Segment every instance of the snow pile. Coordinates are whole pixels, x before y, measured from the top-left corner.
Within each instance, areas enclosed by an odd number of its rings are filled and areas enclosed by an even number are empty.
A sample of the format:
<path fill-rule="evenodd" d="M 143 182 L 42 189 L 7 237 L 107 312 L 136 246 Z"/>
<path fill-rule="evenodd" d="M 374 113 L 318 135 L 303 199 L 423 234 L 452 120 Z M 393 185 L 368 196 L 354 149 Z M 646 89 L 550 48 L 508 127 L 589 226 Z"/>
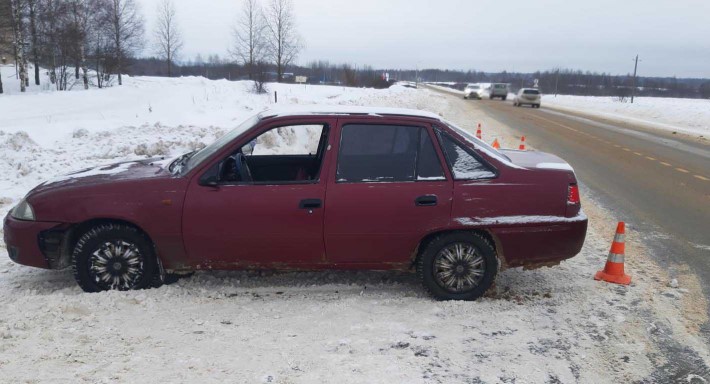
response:
<path fill-rule="evenodd" d="M 710 100 L 696 99 L 662 98 L 644 97 L 636 97 L 633 104 L 627 102 L 623 103 L 612 97 L 573 96 L 563 95 L 554 96 L 546 94 L 543 98 L 543 104 L 549 107 L 595 115 L 633 123 L 639 123 L 666 130 L 682 132 L 695 135 L 710 136 Z"/>

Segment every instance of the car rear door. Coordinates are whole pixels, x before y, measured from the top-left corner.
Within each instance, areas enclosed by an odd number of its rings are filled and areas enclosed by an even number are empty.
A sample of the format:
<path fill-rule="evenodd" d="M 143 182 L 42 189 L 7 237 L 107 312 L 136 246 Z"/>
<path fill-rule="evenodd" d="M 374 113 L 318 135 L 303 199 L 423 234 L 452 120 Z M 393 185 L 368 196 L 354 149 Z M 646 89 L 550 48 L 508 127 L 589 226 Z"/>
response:
<path fill-rule="evenodd" d="M 348 264 L 379 264 L 408 263 L 420 240 L 427 234 L 447 226 L 450 218 L 453 184 L 447 170 L 443 165 L 443 156 L 435 140 L 432 129 L 426 123 L 411 119 L 364 118 L 360 120 L 339 119 L 335 154 L 332 158 L 335 166 L 331 167 L 327 193 L 325 225 L 325 238 L 327 258 L 330 262 Z"/>

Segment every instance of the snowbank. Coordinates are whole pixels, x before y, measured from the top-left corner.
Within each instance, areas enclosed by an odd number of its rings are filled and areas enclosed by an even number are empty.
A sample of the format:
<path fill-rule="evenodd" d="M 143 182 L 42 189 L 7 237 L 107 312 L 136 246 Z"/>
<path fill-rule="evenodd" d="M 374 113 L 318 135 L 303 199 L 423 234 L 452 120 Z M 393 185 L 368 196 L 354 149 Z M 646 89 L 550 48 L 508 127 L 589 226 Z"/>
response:
<path fill-rule="evenodd" d="M 555 97 L 551 95 L 543 95 L 543 105 L 554 108 L 595 115 L 633 123 L 639 123 L 659 129 L 682 132 L 695 135 L 710 136 L 710 100 L 694 99 L 635 97 L 633 105 L 629 102 L 622 103 L 612 97 L 599 97 L 559 95 Z"/>

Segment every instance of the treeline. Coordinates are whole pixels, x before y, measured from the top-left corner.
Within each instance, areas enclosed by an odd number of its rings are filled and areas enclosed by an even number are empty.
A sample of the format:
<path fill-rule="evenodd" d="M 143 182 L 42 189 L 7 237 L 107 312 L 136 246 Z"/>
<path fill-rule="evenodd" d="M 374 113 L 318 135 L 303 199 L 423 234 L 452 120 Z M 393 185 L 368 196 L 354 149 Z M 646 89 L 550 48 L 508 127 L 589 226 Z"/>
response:
<path fill-rule="evenodd" d="M 138 73 L 153 71 L 154 60 L 135 60 L 136 56 L 149 47 L 162 64 L 159 75 L 188 74 L 204 70 L 204 63 L 196 63 L 174 73 L 173 68 L 183 45 L 183 36 L 176 20 L 176 9 L 172 0 L 163 0 L 158 4 L 156 21 L 151 40 L 146 38 L 144 19 L 135 0 L 0 0 L 0 57 L 5 65 L 9 60 L 15 63 L 22 93 L 34 78 L 35 85 L 40 85 L 42 78 L 39 68 L 46 68 L 52 85 L 58 90 L 68 90 L 80 83 L 86 90 L 91 86 L 103 87 L 111 84 L 115 76 L 122 85 L 122 74 L 131 73 L 130 63 L 134 63 Z M 228 63 L 219 61 L 221 67 L 230 67 L 216 71 L 221 77 L 230 77 L 230 68 L 238 68 L 238 76 L 246 76 L 263 84 L 268 68 L 274 68 L 276 80 L 283 80 L 285 70 L 295 60 L 303 45 L 295 27 L 295 19 L 292 0 L 244 0 L 231 36 L 230 59 Z M 35 74 L 28 74 L 31 62 Z M 0 73 L 0 94 L 3 91 Z"/>
<path fill-rule="evenodd" d="M 634 86 L 633 75 L 615 75 L 568 69 L 541 71 L 533 73 L 514 73 L 506 72 L 492 73 L 472 71 L 452 71 L 431 69 L 419 72 L 420 80 L 434 82 L 452 82 L 454 87 L 462 89 L 468 83 L 483 83 L 494 82 L 509 83 L 512 90 L 516 90 L 524 87 L 534 87 L 536 78 L 539 89 L 546 94 L 556 94 L 595 96 L 629 96 Z M 635 83 L 636 95 L 654 97 L 699 98 L 710 98 L 710 80 L 704 79 L 665 77 L 637 77 Z M 409 77 L 416 76 L 413 71 L 408 71 L 405 76 Z"/>
<path fill-rule="evenodd" d="M 0 7 L 0 46 L 14 57 L 23 93 L 33 77 L 34 85 L 41 85 L 40 67 L 47 68 L 50 83 L 58 90 L 66 90 L 78 84 L 88 90 L 90 83 L 101 88 L 112 80 L 112 76 L 117 75 L 119 84 L 123 81 L 120 74 L 125 73 L 127 60 L 143 47 L 144 22 L 134 0 L 5 0 Z M 33 64 L 34 74 L 28 73 L 29 63 Z"/>
<path fill-rule="evenodd" d="M 341 85 L 345 86 L 358 87 L 386 88 L 398 79 L 392 71 L 389 82 L 382 75 L 388 71 L 376 70 L 368 65 L 361 68 L 346 64 L 332 64 L 327 61 L 315 61 L 305 66 L 290 65 L 282 67 L 281 82 L 294 83 L 296 75 L 306 77 L 309 84 Z M 173 65 L 172 74 L 176 76 L 201 76 L 209 79 L 246 80 L 253 79 L 258 76 L 249 65 L 237 63 L 230 59 L 222 58 L 218 55 L 211 55 L 204 59 L 200 54 L 195 57 L 180 64 Z M 138 76 L 168 76 L 167 72 L 162 60 L 158 58 L 144 58 L 132 60 L 131 65 L 131 73 Z M 258 77 L 263 77 L 265 81 L 278 81 L 278 68 L 275 64 L 267 63 L 262 63 L 260 67 Z"/>

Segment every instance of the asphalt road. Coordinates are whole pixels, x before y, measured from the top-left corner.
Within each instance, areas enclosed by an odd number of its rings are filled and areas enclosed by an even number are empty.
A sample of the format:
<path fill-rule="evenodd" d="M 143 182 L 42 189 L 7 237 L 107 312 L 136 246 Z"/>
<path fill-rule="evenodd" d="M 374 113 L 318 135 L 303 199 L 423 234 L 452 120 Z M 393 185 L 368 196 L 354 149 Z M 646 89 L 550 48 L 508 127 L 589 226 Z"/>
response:
<path fill-rule="evenodd" d="M 671 276 L 677 271 L 697 273 L 706 297 L 710 298 L 710 140 L 681 136 L 599 118 L 558 112 L 544 107 L 540 109 L 513 106 L 511 101 L 487 100 L 465 101 L 456 96 L 450 96 L 481 108 L 494 119 L 525 136 L 528 143 L 539 150 L 556 154 L 572 165 L 583 188 L 587 188 L 621 220 L 627 221 L 631 229 L 640 232 L 649 245 L 654 257 L 663 265 L 670 268 Z M 710 335 L 710 327 L 707 323 L 703 329 Z"/>

